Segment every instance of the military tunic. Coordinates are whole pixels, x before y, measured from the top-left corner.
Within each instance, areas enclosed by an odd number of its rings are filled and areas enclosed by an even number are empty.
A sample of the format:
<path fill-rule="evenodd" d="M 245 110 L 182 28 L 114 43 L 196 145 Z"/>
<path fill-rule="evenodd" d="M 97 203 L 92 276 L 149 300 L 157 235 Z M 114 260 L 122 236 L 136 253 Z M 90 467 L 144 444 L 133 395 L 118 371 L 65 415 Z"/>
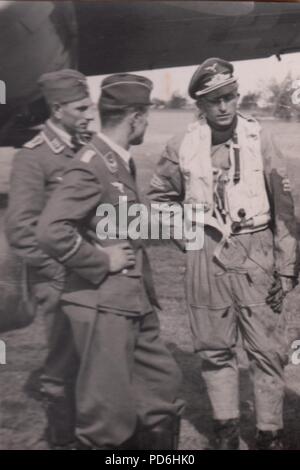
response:
<path fill-rule="evenodd" d="M 63 295 L 64 310 L 70 317 L 74 337 L 81 362 L 77 383 L 77 437 L 86 445 L 104 449 L 115 448 L 130 438 L 138 425 L 152 429 L 167 416 L 176 416 L 183 404 L 176 398 L 180 374 L 170 354 L 160 340 L 158 318 L 153 306 L 158 305 L 151 277 L 150 266 L 142 240 L 129 239 L 136 256 L 135 267 L 114 274 L 110 274 L 108 257 L 103 247 L 120 243 L 119 227 L 121 206 L 127 203 L 126 217 L 128 208 L 139 202 L 136 183 L 119 154 L 97 135 L 78 155 L 64 177 L 64 181 L 49 203 L 39 223 L 38 234 L 42 248 L 68 268 L 66 291 Z M 116 222 L 117 236 L 99 240 L 96 235 L 98 225 L 105 218 L 102 204 L 116 209 Z"/>
<path fill-rule="evenodd" d="M 15 156 L 13 163 L 11 177 L 8 210 L 6 214 L 6 233 L 10 244 L 16 253 L 24 261 L 24 274 L 27 280 L 27 288 L 24 294 L 24 302 L 27 307 L 44 316 L 46 324 L 46 332 L 48 344 L 48 353 L 41 378 L 42 390 L 48 398 L 64 400 L 67 390 L 73 381 L 73 376 L 77 369 L 77 358 L 75 349 L 71 338 L 69 321 L 60 308 L 60 298 L 65 284 L 65 270 L 62 264 L 50 257 L 39 247 L 36 235 L 38 221 L 50 196 L 61 183 L 64 171 L 74 158 L 74 150 L 71 146 L 70 136 L 62 131 L 58 132 L 55 125 L 49 120 L 39 134 L 25 145 Z M 62 434 L 58 440 L 62 442 L 69 440 L 68 432 L 72 432 L 72 423 L 73 417 L 67 415 L 67 409 L 71 402 L 68 397 L 63 406 L 65 413 L 62 418 L 63 424 Z"/>

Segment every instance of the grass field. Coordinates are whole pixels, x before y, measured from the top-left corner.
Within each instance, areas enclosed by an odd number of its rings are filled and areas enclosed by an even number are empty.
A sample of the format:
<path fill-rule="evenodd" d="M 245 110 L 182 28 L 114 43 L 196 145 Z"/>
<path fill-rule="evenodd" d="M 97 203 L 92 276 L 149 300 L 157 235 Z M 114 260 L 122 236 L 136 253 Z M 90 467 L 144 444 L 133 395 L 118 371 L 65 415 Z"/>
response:
<path fill-rule="evenodd" d="M 150 246 L 149 250 L 157 289 L 163 309 L 160 315 L 163 336 L 174 355 L 183 373 L 184 378 L 181 391 L 187 403 L 180 439 L 180 448 L 188 450 L 209 448 L 212 434 L 211 412 L 203 382 L 200 375 L 200 362 L 198 357 L 193 353 L 184 297 L 184 256 L 170 244 Z M 34 372 L 42 366 L 45 355 L 45 338 L 42 319 L 38 318 L 29 328 L 0 335 L 7 345 L 7 365 L 0 365 L 0 449 L 47 449 L 43 436 L 45 418 L 40 402 L 35 399 L 32 386 L 36 376 Z M 142 191 L 146 190 L 155 165 L 166 142 L 171 135 L 183 129 L 192 117 L 192 112 L 178 112 L 163 111 L 152 113 L 145 143 L 133 152 L 137 162 L 139 183 Z M 300 123 L 283 123 L 275 121 L 266 122 L 262 124 L 271 129 L 278 139 L 287 158 L 295 200 L 297 217 L 300 218 Z M 289 364 L 286 370 L 287 391 L 284 416 L 289 447 L 300 450 L 300 367 Z M 254 434 L 254 405 L 246 358 L 241 354 L 241 390 L 242 448 L 252 447 Z M 300 288 L 298 288 L 287 298 L 287 307 L 289 318 L 289 331 L 290 339 L 300 337 L 300 315 L 298 311 Z M 7 185 L 11 156 L 7 153 L 1 171 L 1 184 Z"/>

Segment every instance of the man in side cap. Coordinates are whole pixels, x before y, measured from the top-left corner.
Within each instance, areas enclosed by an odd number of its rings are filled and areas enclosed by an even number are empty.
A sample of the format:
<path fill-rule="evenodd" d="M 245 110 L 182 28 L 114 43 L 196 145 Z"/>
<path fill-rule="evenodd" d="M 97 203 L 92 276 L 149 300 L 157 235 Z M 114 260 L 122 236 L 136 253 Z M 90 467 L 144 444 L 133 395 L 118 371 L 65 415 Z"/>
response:
<path fill-rule="evenodd" d="M 44 212 L 39 224 L 38 234 L 40 243 L 45 251 L 68 268 L 68 293 L 63 295 L 63 309 L 70 319 L 77 350 L 81 360 L 76 389 L 76 432 L 79 448 L 171 450 L 177 447 L 179 420 L 182 404 L 177 398 L 180 375 L 177 366 L 159 336 L 159 322 L 154 308 L 158 305 L 151 276 L 151 271 L 143 241 L 130 236 L 129 229 L 132 210 L 139 202 L 136 180 L 135 165 L 129 152 L 131 146 L 142 144 L 147 125 L 152 82 L 145 77 L 131 74 L 116 74 L 103 80 L 99 105 L 102 130 L 80 151 Z M 111 233 L 99 229 L 114 222 Z"/>
<path fill-rule="evenodd" d="M 72 375 L 76 368 L 76 355 L 72 345 L 69 322 L 60 309 L 60 298 L 64 285 L 65 271 L 63 265 L 48 256 L 38 245 L 36 230 L 39 219 L 50 196 L 63 179 L 63 173 L 72 161 L 76 152 L 89 136 L 88 126 L 93 117 L 91 102 L 85 77 L 79 71 L 66 69 L 44 74 L 39 81 L 42 93 L 50 109 L 50 117 L 39 134 L 25 145 L 16 155 L 13 162 L 11 177 L 9 199 L 6 222 L 6 233 L 11 246 L 24 262 L 24 272 L 27 282 L 27 288 L 24 294 L 24 303 L 29 309 L 44 315 L 46 322 L 46 332 L 48 344 L 48 354 L 45 361 L 43 373 L 40 379 L 48 420 L 47 436 L 50 446 L 56 448 L 64 447 L 74 440 L 74 424 L 72 392 Z"/>
<path fill-rule="evenodd" d="M 190 250 L 188 243 L 181 246 L 187 250 L 187 297 L 194 347 L 202 360 L 202 374 L 206 383 L 215 421 L 216 444 L 219 449 L 239 449 L 239 416 L 238 367 L 236 351 L 238 330 L 251 364 L 253 375 L 258 449 L 282 449 L 282 408 L 284 392 L 284 366 L 287 360 L 286 325 L 283 298 L 296 285 L 296 225 L 290 186 L 286 174 L 284 158 L 273 139 L 263 131 L 257 121 L 237 113 L 238 87 L 232 63 L 216 58 L 210 58 L 200 65 L 192 77 L 189 87 L 189 94 L 195 100 L 200 113 L 198 120 L 190 125 L 186 131 L 169 142 L 161 158 L 151 183 L 150 198 L 154 202 L 189 203 L 195 209 L 197 204 L 201 205 L 204 215 L 204 224 L 198 228 L 205 231 L 203 249 Z"/>

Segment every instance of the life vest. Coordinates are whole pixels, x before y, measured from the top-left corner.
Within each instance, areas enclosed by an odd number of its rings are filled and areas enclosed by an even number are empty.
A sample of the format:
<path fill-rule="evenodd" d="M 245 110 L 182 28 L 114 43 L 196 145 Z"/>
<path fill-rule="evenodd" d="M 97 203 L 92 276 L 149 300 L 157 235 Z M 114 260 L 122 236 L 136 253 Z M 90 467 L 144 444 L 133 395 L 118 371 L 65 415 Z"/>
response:
<path fill-rule="evenodd" d="M 225 237 L 229 237 L 233 232 L 233 223 L 239 223 L 243 220 L 253 220 L 251 227 L 243 227 L 238 233 L 246 233 L 258 231 L 268 226 L 270 218 L 270 208 L 265 186 L 262 154 L 261 156 L 260 127 L 258 122 L 253 119 L 247 119 L 238 114 L 235 138 L 231 139 L 229 149 L 230 165 L 224 190 L 225 209 L 222 215 L 216 206 L 216 197 L 213 176 L 213 170 L 211 155 L 212 138 L 211 129 L 204 117 L 189 126 L 179 150 L 179 163 L 185 182 L 185 203 L 193 204 L 202 204 L 205 212 L 204 217 L 204 224 L 213 226 L 222 232 Z"/>

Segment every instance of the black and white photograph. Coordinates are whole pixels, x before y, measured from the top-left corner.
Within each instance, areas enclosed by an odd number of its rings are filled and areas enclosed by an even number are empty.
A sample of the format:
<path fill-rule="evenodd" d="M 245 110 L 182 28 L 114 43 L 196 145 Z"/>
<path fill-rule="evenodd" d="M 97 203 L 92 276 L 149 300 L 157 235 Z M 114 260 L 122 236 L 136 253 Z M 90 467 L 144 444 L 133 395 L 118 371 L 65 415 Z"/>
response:
<path fill-rule="evenodd" d="M 111 455 L 105 463 L 139 465 L 145 461 L 134 451 L 148 451 L 152 464 L 195 463 L 196 450 L 300 450 L 300 254 L 300 2 L 204 1 L 58 1 L 0 1 L 0 450 L 105 450 Z"/>

